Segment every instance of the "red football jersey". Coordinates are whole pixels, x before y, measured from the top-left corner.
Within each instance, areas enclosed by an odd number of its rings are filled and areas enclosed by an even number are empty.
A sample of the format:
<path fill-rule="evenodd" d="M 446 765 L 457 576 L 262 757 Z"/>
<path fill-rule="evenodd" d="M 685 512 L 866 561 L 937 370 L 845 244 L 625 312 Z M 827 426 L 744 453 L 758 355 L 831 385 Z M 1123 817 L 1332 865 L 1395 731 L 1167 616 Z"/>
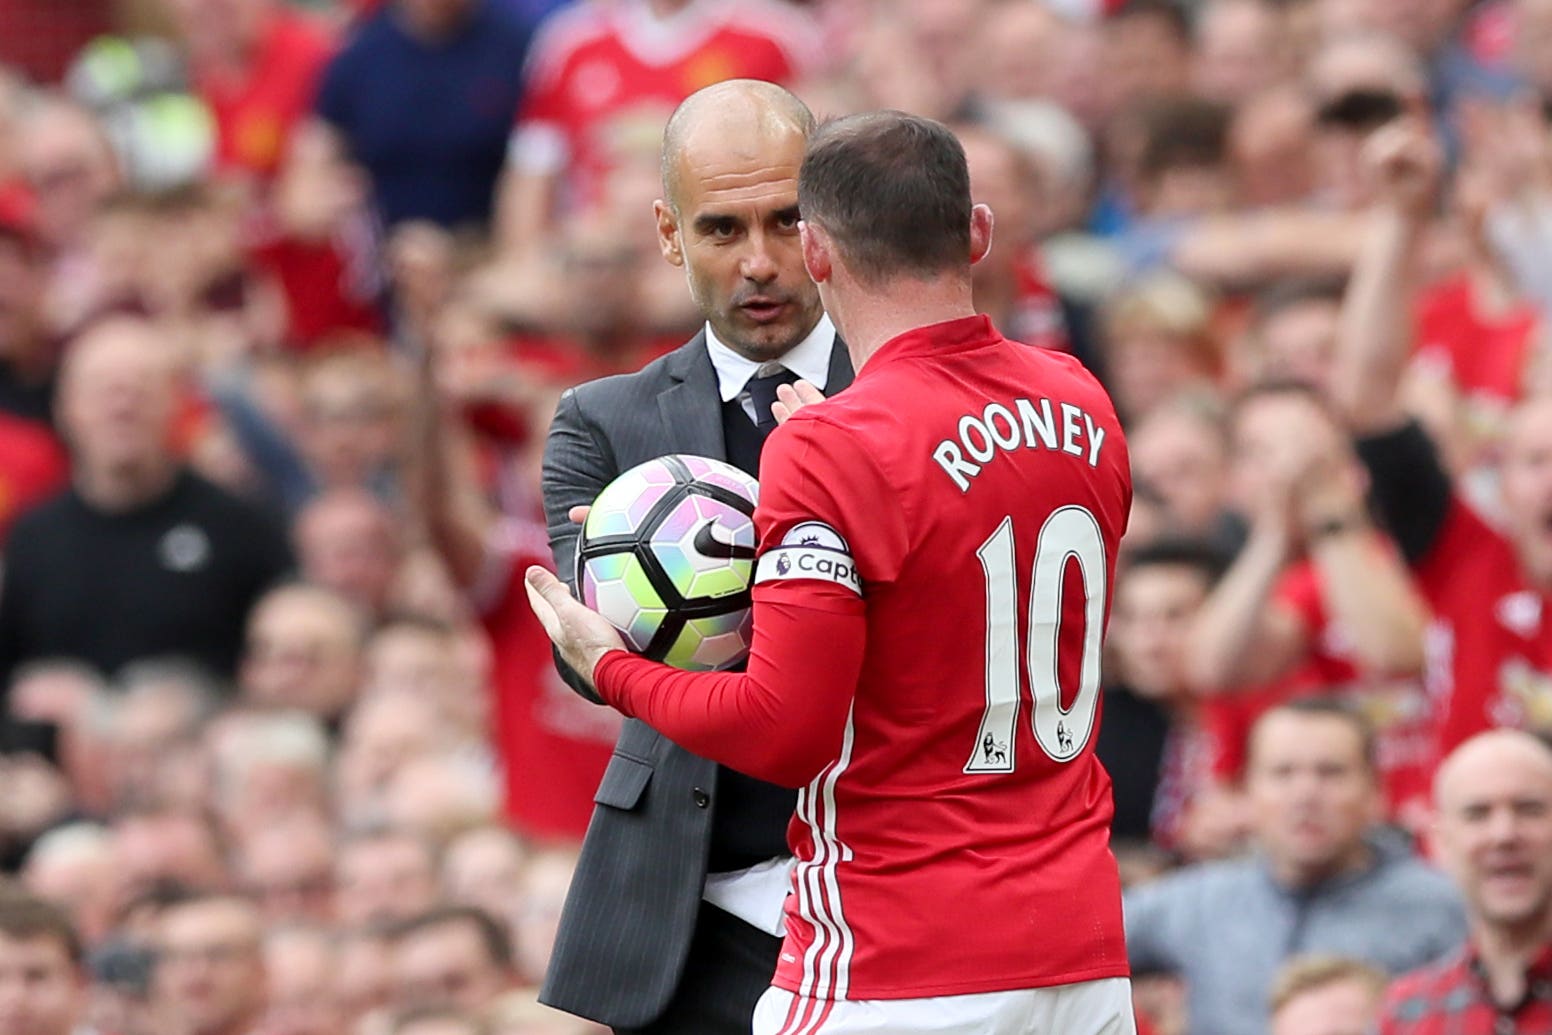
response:
<path fill-rule="evenodd" d="M 798 862 L 786 910 L 787 932 L 774 984 L 814 1000 L 935 997 L 1047 986 L 1127 975 L 1119 879 L 1109 845 L 1111 782 L 1092 750 L 1099 709 L 1101 643 L 1131 494 L 1127 450 L 1111 402 L 1095 380 L 1069 356 L 1005 340 L 985 317 L 967 317 L 900 335 L 870 357 L 847 392 L 804 410 L 770 436 L 762 456 L 755 586 L 755 639 L 747 674 L 679 674 L 618 651 L 607 654 L 594 675 L 601 692 L 684 746 L 756 775 L 801 785 L 789 841 Z"/>
<path fill-rule="evenodd" d="M 1417 361 L 1446 375 L 1462 398 L 1462 417 L 1476 435 L 1492 439 L 1501 434 L 1511 406 L 1524 396 L 1526 371 L 1536 345 L 1542 320 L 1535 306 L 1515 302 L 1500 313 L 1485 312 L 1468 276 L 1462 275 L 1439 282 L 1424 291 L 1417 307 Z"/>
<path fill-rule="evenodd" d="M 323 29 L 300 15 L 283 12 L 274 15 L 262 34 L 252 65 L 244 79 L 234 80 L 200 68 L 194 70 L 195 88 L 211 110 L 217 125 L 216 164 L 223 170 L 240 170 L 267 179 L 273 175 L 284 156 L 289 137 L 298 121 L 310 110 L 319 77 L 333 50 L 333 42 Z"/>
<path fill-rule="evenodd" d="M 761 557 L 756 591 L 762 598 L 811 595 L 810 581 L 778 577 L 784 557 L 800 572 L 806 540 L 834 534 L 849 544 L 862 585 L 867 647 L 840 755 L 801 795 L 790 838 L 799 862 L 775 984 L 807 996 L 864 999 L 954 995 L 1085 981 L 1127 975 L 1116 865 L 1109 850 L 1110 782 L 1092 748 L 1098 717 L 1101 645 L 1117 553 L 1130 505 L 1129 463 L 1121 429 L 1105 391 L 1073 358 L 1005 340 L 983 316 L 941 324 L 897 337 L 870 358 L 849 390 L 802 413 L 770 438 L 762 462 Z"/>
<path fill-rule="evenodd" d="M 1438 758 L 1477 732 L 1496 726 L 1510 726 L 1552 733 L 1552 619 L 1552 600 L 1525 582 L 1511 543 L 1457 499 L 1434 546 L 1414 566 L 1418 582 L 1435 615 L 1428 637 L 1426 682 L 1437 713 L 1438 735 Z"/>
<path fill-rule="evenodd" d="M 596 200 L 619 149 L 647 141 L 654 149 L 668 115 L 678 103 L 699 89 L 727 79 L 746 78 L 788 83 L 819 48 L 804 12 L 769 0 L 724 0 L 693 3 L 667 20 L 654 17 L 639 0 L 616 4 L 582 3 L 560 11 L 541 26 L 529 59 L 527 87 L 512 147 L 520 165 L 565 169 L 573 201 L 581 206 Z"/>

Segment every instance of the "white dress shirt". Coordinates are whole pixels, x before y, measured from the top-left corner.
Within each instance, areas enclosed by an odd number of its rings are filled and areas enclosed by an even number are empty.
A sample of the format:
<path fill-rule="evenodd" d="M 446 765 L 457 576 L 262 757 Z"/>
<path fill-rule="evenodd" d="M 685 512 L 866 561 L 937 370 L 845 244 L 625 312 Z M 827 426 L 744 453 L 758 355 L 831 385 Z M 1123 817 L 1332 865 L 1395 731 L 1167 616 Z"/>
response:
<path fill-rule="evenodd" d="M 746 414 L 757 423 L 753 402 L 745 388 L 749 378 L 756 376 L 770 376 L 785 368 L 821 390 L 826 388 L 836 331 L 828 317 L 823 314 L 809 335 L 778 360 L 760 364 L 739 354 L 718 339 L 709 322 L 705 328 L 707 350 L 718 378 L 720 397 L 725 402 L 738 398 Z"/>

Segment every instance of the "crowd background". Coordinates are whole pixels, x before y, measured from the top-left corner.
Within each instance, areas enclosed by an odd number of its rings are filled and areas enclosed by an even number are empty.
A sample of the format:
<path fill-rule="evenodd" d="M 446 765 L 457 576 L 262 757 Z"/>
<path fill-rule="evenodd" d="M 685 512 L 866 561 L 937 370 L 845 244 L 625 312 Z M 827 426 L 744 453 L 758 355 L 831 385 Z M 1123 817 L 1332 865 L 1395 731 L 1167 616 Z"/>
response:
<path fill-rule="evenodd" d="M 1443 754 L 1488 725 L 1552 731 L 1552 653 L 1540 614 L 1552 576 L 1552 353 L 1552 3 L 1542 0 L 818 0 L 794 6 L 751 0 L 0 0 L 0 529 L 8 535 L 0 610 L 0 869 L 0 1031 L 56 1035 L 78 1022 L 97 1035 L 569 1034 L 596 1030 L 538 1008 L 533 998 L 617 719 L 564 688 L 513 573 L 549 557 L 536 479 L 548 416 L 566 385 L 636 367 L 691 337 L 700 320 L 680 273 L 656 254 L 660 128 L 678 99 L 739 75 L 783 82 L 822 116 L 891 106 L 949 121 L 965 142 L 976 196 L 996 212 L 996 247 L 977 269 L 977 303 L 1010 338 L 1073 352 L 1107 383 L 1128 430 L 1137 495 L 1112 614 L 1101 754 L 1112 771 L 1144 1021 L 1157 1033 L 1250 1032 L 1219 993 L 1234 987 L 1253 1013 L 1337 990 L 1370 1012 L 1385 981 L 1463 937 L 1457 892 L 1426 865 L 1429 783 Z M 1286 862 L 1313 887 L 1353 852 L 1400 866 L 1370 910 L 1334 906 L 1348 932 L 1322 943 L 1318 922 L 1251 909 L 1231 867 Z M 53 922 L 33 896 L 66 910 L 89 978 L 48 1009 L 6 995 L 7 952 Z M 1335 732 L 1354 713 L 1376 730 L 1372 766 Z M 1266 710 L 1306 696 L 1347 702 L 1332 711 Z"/>

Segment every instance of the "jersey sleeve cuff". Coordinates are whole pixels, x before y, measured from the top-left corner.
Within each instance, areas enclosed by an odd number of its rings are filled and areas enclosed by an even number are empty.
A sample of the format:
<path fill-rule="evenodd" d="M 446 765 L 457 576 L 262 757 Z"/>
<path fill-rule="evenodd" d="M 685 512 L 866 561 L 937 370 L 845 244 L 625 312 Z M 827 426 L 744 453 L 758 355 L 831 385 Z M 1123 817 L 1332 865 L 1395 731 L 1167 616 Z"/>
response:
<path fill-rule="evenodd" d="M 628 716 L 634 714 L 627 708 L 628 688 L 633 672 L 639 671 L 639 665 L 652 665 L 649 661 L 624 649 L 616 648 L 606 652 L 595 665 L 593 676 L 594 686 L 602 700 Z"/>

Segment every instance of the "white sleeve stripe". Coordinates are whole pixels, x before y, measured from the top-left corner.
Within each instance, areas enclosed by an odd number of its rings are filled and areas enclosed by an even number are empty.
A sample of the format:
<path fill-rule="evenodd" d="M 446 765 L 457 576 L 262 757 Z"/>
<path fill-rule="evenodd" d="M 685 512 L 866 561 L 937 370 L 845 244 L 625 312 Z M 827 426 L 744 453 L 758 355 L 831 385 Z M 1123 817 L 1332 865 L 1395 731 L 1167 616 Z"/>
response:
<path fill-rule="evenodd" d="M 756 566 L 754 584 L 785 580 L 812 579 L 836 583 L 862 596 L 861 583 L 854 560 L 849 554 L 839 550 L 804 546 L 778 546 L 761 555 Z"/>

